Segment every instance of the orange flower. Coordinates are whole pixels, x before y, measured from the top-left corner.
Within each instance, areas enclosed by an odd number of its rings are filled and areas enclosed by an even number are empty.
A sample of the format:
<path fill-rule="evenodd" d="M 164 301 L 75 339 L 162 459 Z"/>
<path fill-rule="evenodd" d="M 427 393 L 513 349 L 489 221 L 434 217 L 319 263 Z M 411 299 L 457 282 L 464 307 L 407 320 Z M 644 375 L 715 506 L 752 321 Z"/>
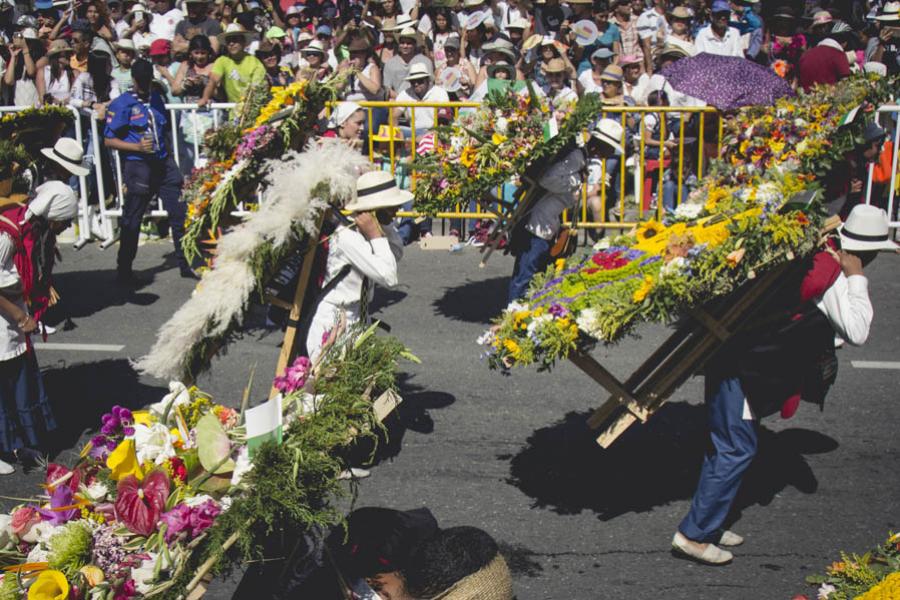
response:
<path fill-rule="evenodd" d="M 738 265 L 743 258 L 746 252 L 745 248 L 739 248 L 729 253 L 726 257 L 726 261 L 730 268 L 734 268 Z"/>

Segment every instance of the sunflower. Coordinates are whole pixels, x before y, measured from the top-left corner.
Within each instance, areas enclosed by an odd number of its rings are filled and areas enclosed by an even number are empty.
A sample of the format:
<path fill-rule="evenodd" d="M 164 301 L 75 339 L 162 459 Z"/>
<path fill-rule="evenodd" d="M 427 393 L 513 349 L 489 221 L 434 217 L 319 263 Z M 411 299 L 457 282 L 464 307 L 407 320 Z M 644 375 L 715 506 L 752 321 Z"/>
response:
<path fill-rule="evenodd" d="M 651 220 L 638 224 L 635 233 L 636 239 L 640 242 L 646 241 L 666 231 L 665 225 L 655 220 Z"/>
<path fill-rule="evenodd" d="M 478 150 L 471 146 L 467 146 L 463 151 L 460 156 L 460 163 L 467 168 L 471 168 L 475 162 L 477 155 Z"/>

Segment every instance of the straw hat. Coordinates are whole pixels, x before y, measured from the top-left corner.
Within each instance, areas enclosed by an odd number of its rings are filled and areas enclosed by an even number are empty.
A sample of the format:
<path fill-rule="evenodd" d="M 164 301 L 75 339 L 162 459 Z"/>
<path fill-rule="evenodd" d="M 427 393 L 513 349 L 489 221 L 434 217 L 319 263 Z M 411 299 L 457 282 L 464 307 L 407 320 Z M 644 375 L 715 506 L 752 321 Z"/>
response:
<path fill-rule="evenodd" d="M 667 56 L 672 56 L 677 59 L 683 58 L 691 56 L 683 47 L 672 44 L 666 44 L 661 50 L 659 55 L 660 57 Z"/>
<path fill-rule="evenodd" d="M 345 206 L 346 210 L 353 212 L 363 212 L 386 208 L 399 207 L 413 199 L 413 194 L 399 188 L 393 175 L 386 171 L 370 171 L 360 176 L 357 181 L 355 198 Z"/>
<path fill-rule="evenodd" d="M 624 78 L 624 73 L 622 67 L 612 64 L 607 66 L 604 70 L 601 75 L 601 80 L 605 80 L 619 82 L 623 82 Z"/>
<path fill-rule="evenodd" d="M 893 1 L 885 3 L 878 15 L 874 19 L 884 22 L 889 22 L 900 21 L 900 2 Z"/>
<path fill-rule="evenodd" d="M 524 31 L 530 27 L 530 22 L 526 19 L 521 17 L 517 17 L 508 24 L 507 29 L 520 29 Z"/>
<path fill-rule="evenodd" d="M 512 61 L 516 60 L 514 49 L 514 45 L 510 42 L 502 38 L 496 40 L 483 45 L 482 49 L 487 53 L 495 52 L 503 55 L 507 58 Z"/>
<path fill-rule="evenodd" d="M 412 27 L 406 27 L 399 32 L 396 36 L 398 41 L 405 38 L 408 39 L 413 39 L 418 44 L 419 39 L 418 36 L 418 32 Z"/>
<path fill-rule="evenodd" d="M 419 20 L 415 20 L 404 14 L 400 14 L 393 25 L 381 28 L 383 32 L 400 32 L 407 28 L 415 28 Z"/>
<path fill-rule="evenodd" d="M 642 60 L 635 55 L 624 55 L 618 60 L 618 65 L 624 68 L 624 67 L 635 64 L 641 64 Z"/>
<path fill-rule="evenodd" d="M 618 121 L 611 119 L 603 118 L 591 129 L 590 133 L 591 137 L 600 141 L 610 146 L 615 150 L 617 154 L 623 154 L 624 150 L 622 144 L 623 133 L 624 131 L 622 126 Z"/>
<path fill-rule="evenodd" d="M 487 67 L 487 73 L 489 78 L 496 78 L 497 71 L 506 71 L 509 80 L 516 80 L 516 70 L 513 65 L 505 61 L 499 61 L 488 66 Z"/>
<path fill-rule="evenodd" d="M 885 210 L 871 205 L 859 204 L 852 209 L 845 222 L 839 229 L 842 249 L 850 251 L 861 251 L 898 250 L 898 245 L 889 239 L 890 230 L 888 217 Z"/>
<path fill-rule="evenodd" d="M 325 55 L 325 48 L 323 43 L 319 40 L 312 40 L 307 46 L 300 50 L 301 53 L 310 54 L 318 54 Z"/>
<path fill-rule="evenodd" d="M 814 12 L 812 24 L 814 26 L 819 25 L 830 24 L 833 20 L 833 16 L 828 11 L 822 10 L 815 13 Z"/>
<path fill-rule="evenodd" d="M 669 11 L 669 15 L 674 18 L 679 19 L 692 19 L 693 15 L 689 9 L 683 6 L 678 6 Z"/>
<path fill-rule="evenodd" d="M 63 39 L 57 39 L 52 42 L 46 55 L 46 56 L 51 57 L 59 54 L 66 53 L 70 53 L 74 52 L 67 41 Z M 129 42 L 132 40 L 128 40 Z"/>
<path fill-rule="evenodd" d="M 123 19 L 130 25 L 136 16 L 141 12 L 141 19 L 146 23 L 152 22 L 153 15 L 149 8 L 141 4 L 136 4 L 130 8 Z"/>
<path fill-rule="evenodd" d="M 46 157 L 61 165 L 74 175 L 79 176 L 84 176 L 88 175 L 90 171 L 83 163 L 84 154 L 82 145 L 75 140 L 70 138 L 63 137 L 58 140 L 52 148 L 45 148 L 41 149 L 41 153 Z"/>
<path fill-rule="evenodd" d="M 487 565 L 462 579 L 454 584 L 448 589 L 434 596 L 433 600 L 512 600 L 513 596 L 511 576 L 509 568 L 501 554 L 497 554 Z"/>
<path fill-rule="evenodd" d="M 425 64 L 419 62 L 411 65 L 405 81 L 412 81 L 425 78 L 431 79 L 432 76 Z"/>
<path fill-rule="evenodd" d="M 463 25 L 464 29 L 471 30 L 476 29 L 484 23 L 488 16 L 488 11 L 475 11 L 468 16 L 465 21 Z"/>
<path fill-rule="evenodd" d="M 545 74 L 556 73 L 564 73 L 567 71 L 567 67 L 564 61 L 560 58 L 554 58 L 542 65 L 542 70 Z"/>
<path fill-rule="evenodd" d="M 244 40 L 245 45 L 250 43 L 255 38 L 255 34 L 246 30 L 240 25 L 237 23 L 229 23 L 226 28 L 225 31 L 217 36 L 219 42 L 223 47 L 228 37 L 233 37 L 242 36 Z"/>

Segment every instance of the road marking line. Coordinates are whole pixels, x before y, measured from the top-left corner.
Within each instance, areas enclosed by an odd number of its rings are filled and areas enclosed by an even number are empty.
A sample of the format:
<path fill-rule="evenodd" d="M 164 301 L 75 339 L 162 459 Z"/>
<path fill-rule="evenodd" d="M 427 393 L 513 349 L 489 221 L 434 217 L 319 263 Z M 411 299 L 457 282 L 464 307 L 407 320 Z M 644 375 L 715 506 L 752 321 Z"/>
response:
<path fill-rule="evenodd" d="M 877 369 L 896 370 L 900 370 L 900 362 L 896 361 L 851 361 L 851 365 L 855 368 L 862 369 Z"/>
<path fill-rule="evenodd" d="M 36 349 L 41 350 L 79 351 L 108 352 L 119 352 L 125 347 L 124 345 L 108 344 L 90 344 L 68 343 L 35 343 Z"/>

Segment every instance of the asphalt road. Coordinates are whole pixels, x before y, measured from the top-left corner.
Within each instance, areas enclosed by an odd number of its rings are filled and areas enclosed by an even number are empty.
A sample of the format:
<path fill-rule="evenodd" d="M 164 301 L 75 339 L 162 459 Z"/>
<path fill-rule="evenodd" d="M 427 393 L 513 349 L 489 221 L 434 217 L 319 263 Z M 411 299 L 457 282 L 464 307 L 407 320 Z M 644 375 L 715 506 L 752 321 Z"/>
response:
<path fill-rule="evenodd" d="M 763 423 L 759 453 L 737 501 L 733 529 L 747 537 L 731 566 L 712 569 L 673 558 L 668 545 L 694 491 L 705 441 L 701 379 L 691 380 L 647 426 L 635 426 L 607 452 L 594 445 L 584 424 L 585 416 L 607 396 L 571 364 L 563 364 L 549 374 L 522 369 L 507 377 L 487 369 L 474 340 L 502 307 L 512 260 L 497 255 L 481 270 L 474 248 L 456 255 L 410 247 L 401 265 L 401 288 L 377 295 L 378 314 L 423 362 L 403 368 L 404 402 L 391 424 L 391 437 L 370 477 L 360 484 L 357 505 L 430 508 L 443 526 L 467 524 L 484 528 L 500 541 L 512 567 L 518 599 L 670 598 L 675 599 L 774 599 L 812 592 L 803 579 L 836 559 L 840 550 L 862 552 L 900 526 L 900 456 L 898 376 L 900 372 L 900 256 L 882 256 L 871 266 L 871 291 L 877 314 L 868 345 L 840 350 L 840 374 L 823 413 L 808 404 L 790 421 L 771 418 Z M 103 251 L 93 244 L 77 252 L 65 247 L 56 280 L 63 299 L 52 318 L 62 329 L 48 341 L 65 346 L 39 349 L 38 357 L 63 428 L 55 440 L 55 460 L 70 460 L 112 403 L 139 406 L 160 399 L 166 383 L 136 374 L 128 362 L 149 350 L 157 329 L 191 292 L 192 282 L 181 280 L 169 256 L 170 243 L 150 243 L 141 247 L 136 268 L 155 278 L 148 287 L 126 294 L 113 285 L 115 248 Z M 237 405 L 252 366 L 257 367 L 256 399 L 263 399 L 277 357 L 280 334 L 251 328 L 198 384 L 224 404 Z M 615 373 L 625 375 L 652 351 L 665 330 L 647 327 L 640 338 L 597 351 L 597 358 Z M 41 474 L 16 474 L 0 479 L 0 495 L 30 495 Z M 237 582 L 235 577 L 215 582 L 207 598 L 229 598 Z M 852 361 L 895 362 L 859 369 Z"/>

